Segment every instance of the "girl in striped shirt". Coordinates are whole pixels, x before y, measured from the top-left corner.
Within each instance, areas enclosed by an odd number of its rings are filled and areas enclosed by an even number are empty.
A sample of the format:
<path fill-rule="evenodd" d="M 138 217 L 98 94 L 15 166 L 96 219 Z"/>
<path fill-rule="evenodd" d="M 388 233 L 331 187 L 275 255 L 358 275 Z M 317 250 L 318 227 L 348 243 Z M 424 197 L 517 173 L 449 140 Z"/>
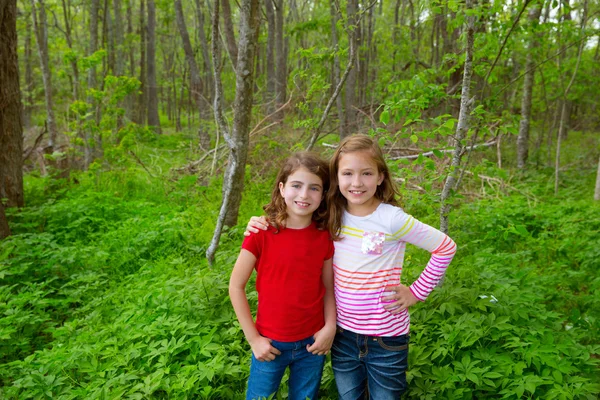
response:
<path fill-rule="evenodd" d="M 400 208 L 396 199 L 398 194 L 380 148 L 374 140 L 365 135 L 354 135 L 343 140 L 330 161 L 330 188 L 327 195 L 329 218 L 329 229 L 335 241 L 335 251 L 333 259 L 335 296 L 337 309 L 337 331 L 331 351 L 332 365 L 340 400 L 356 400 L 368 397 L 375 400 L 398 399 L 406 390 L 406 370 L 408 366 L 409 318 L 408 308 L 420 301 L 424 301 L 441 280 L 456 251 L 456 245 L 448 236 L 438 230 L 415 219 Z M 418 279 L 409 287 L 399 283 L 407 242 L 430 252 L 432 256 Z M 255 219 L 251 224 L 261 228 Z"/>

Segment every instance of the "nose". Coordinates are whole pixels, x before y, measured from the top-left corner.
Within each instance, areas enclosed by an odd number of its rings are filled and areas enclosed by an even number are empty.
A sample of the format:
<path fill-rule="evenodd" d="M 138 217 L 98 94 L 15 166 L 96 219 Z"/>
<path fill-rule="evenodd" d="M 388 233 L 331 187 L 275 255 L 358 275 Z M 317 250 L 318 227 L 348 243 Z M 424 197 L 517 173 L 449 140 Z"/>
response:
<path fill-rule="evenodd" d="M 300 192 L 300 197 L 304 199 L 308 197 L 308 194 L 309 188 L 305 188 L 307 187 L 303 188 Z"/>
<path fill-rule="evenodd" d="M 358 187 L 362 186 L 362 182 L 361 179 L 360 174 L 355 174 L 353 177 L 352 182 L 352 186 L 357 187 Z"/>

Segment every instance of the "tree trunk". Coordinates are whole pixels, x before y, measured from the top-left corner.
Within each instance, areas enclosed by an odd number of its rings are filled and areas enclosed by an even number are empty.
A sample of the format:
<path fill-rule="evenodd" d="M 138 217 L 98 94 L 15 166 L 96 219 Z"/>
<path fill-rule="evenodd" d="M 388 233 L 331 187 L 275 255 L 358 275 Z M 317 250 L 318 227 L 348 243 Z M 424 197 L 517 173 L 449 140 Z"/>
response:
<path fill-rule="evenodd" d="M 566 135 L 568 112 L 570 112 L 568 97 L 578 71 L 584 46 L 586 42 L 583 38 L 585 33 L 585 28 L 587 16 L 587 0 L 584 0 L 583 13 L 580 28 L 580 43 L 575 68 L 568 85 L 563 94 L 562 108 L 557 140 L 555 163 L 555 195 L 558 195 L 559 177 L 561 144 L 562 140 Z"/>
<path fill-rule="evenodd" d="M 221 4 L 223 12 L 224 31 L 226 39 L 227 49 L 232 63 L 235 69 L 237 64 L 238 50 L 236 43 L 233 25 L 231 9 L 230 5 L 229 0 L 221 0 Z"/>
<path fill-rule="evenodd" d="M 46 111 L 47 115 L 46 119 L 49 136 L 48 145 L 49 152 L 52 152 L 55 145 L 58 131 L 55 118 L 53 107 L 52 82 L 49 64 L 48 45 L 47 16 L 46 16 L 45 5 L 42 0 L 37 0 L 39 4 L 39 21 L 38 18 L 38 10 L 36 10 L 36 0 L 31 0 L 34 32 L 36 33 L 37 44 L 44 87 Z"/>
<path fill-rule="evenodd" d="M 90 43 L 89 54 L 90 56 L 96 52 L 98 48 L 98 28 L 99 0 L 92 0 L 90 7 Z M 94 157 L 92 146 L 93 135 L 89 127 L 84 130 L 84 169 L 86 170 L 92 162 Z M 91 66 L 88 71 L 88 90 L 95 89 L 97 85 L 96 80 L 96 70 L 95 66 Z M 88 95 L 87 99 L 88 105 L 89 103 L 94 111 L 96 102 L 92 96 Z M 92 114 L 88 119 L 95 119 Z"/>
<path fill-rule="evenodd" d="M 475 17 L 467 13 L 466 22 L 466 41 L 464 71 L 459 116 L 456 130 L 455 147 L 453 154 L 450 171 L 443 188 L 441 195 L 440 222 L 440 230 L 445 233 L 448 233 L 448 216 L 450 209 L 450 205 L 448 200 L 456 184 L 462 157 L 463 149 L 462 141 L 466 136 L 469 129 L 469 115 L 472 107 L 471 103 L 475 99 L 471 99 L 470 90 L 471 81 L 473 70 L 473 53 L 475 26 Z M 473 4 L 473 0 L 466 0 L 466 7 L 469 12 L 472 8 Z"/>
<path fill-rule="evenodd" d="M 26 129 L 30 127 L 34 101 L 33 96 L 33 89 L 34 85 L 33 78 L 33 72 L 32 63 L 33 63 L 31 39 L 32 23 L 28 17 L 26 20 L 26 30 L 24 48 L 25 78 L 25 86 L 23 93 L 25 99 L 25 103 L 23 106 L 23 124 Z"/>
<path fill-rule="evenodd" d="M 356 110 L 356 92 L 358 61 L 356 56 L 354 60 L 350 60 L 355 64 L 350 70 L 346 80 L 345 97 L 345 114 L 346 120 L 344 124 L 347 131 L 352 132 L 356 130 L 355 122 Z M 352 42 L 350 45 L 356 50 L 354 55 L 359 55 L 359 39 L 360 35 L 357 16 L 358 8 L 358 0 L 348 0 L 347 5 L 347 14 L 349 38 Z"/>
<path fill-rule="evenodd" d="M 517 165 L 519 169 L 524 169 L 528 158 L 529 142 L 529 135 L 531 112 L 533 84 L 534 85 L 535 64 L 533 52 L 537 45 L 536 35 L 534 31 L 541 14 L 541 6 L 535 5 L 528 13 L 529 24 L 532 31 L 529 47 L 527 52 L 523 90 L 523 94 L 521 108 L 521 118 L 519 128 L 519 132 L 517 140 Z"/>
<path fill-rule="evenodd" d="M 0 199 L 7 198 L 7 207 L 24 207 L 23 184 L 23 144 L 22 107 L 20 93 L 17 48 L 17 36 L 16 25 L 17 11 L 16 0 L 0 0 L 0 52 L 0 150 Z"/>
<path fill-rule="evenodd" d="M 185 23 L 181 0 L 175 0 L 175 7 L 177 24 L 179 29 L 183 44 L 186 59 L 190 72 L 190 87 L 193 92 L 193 96 L 199 111 L 200 118 L 206 118 L 209 114 L 209 109 L 202 96 L 202 84 L 200 76 L 200 71 L 196 62 L 193 51 L 192 46 Z M 208 150 L 210 146 L 210 138 L 207 131 L 200 126 L 198 132 L 201 148 Z"/>
<path fill-rule="evenodd" d="M 114 45 L 115 63 L 114 75 L 118 76 L 123 75 L 124 71 L 124 63 L 123 40 L 123 25 L 121 9 L 121 0 L 113 0 L 114 24 L 113 31 L 114 37 L 113 41 Z"/>
<path fill-rule="evenodd" d="M 275 17 L 275 25 L 276 29 L 275 34 L 276 69 L 276 103 L 278 109 L 286 102 L 287 93 L 287 54 L 285 49 L 284 28 L 284 0 L 276 0 Z M 279 119 L 283 118 L 283 111 L 281 111 L 277 117 Z"/>
<path fill-rule="evenodd" d="M 599 157 L 597 174 L 595 187 L 594 198 L 595 201 L 600 201 L 600 157 Z"/>
<path fill-rule="evenodd" d="M 2 202 L 0 199 L 0 240 L 2 240 L 11 235 L 11 233 L 5 213 L 4 207 Z"/>
<path fill-rule="evenodd" d="M 156 74 L 156 52 L 155 41 L 156 19 L 155 4 L 154 0 L 147 0 L 148 13 L 147 30 L 147 80 L 148 102 L 148 125 L 154 129 L 155 133 L 159 134 L 161 133 L 158 102 L 158 90 Z"/>
<path fill-rule="evenodd" d="M 203 75 L 205 84 L 204 87 L 205 91 L 204 93 L 209 102 L 213 101 L 214 86 L 213 77 L 213 72 L 209 52 L 209 48 L 204 26 L 205 17 L 199 0 L 196 0 L 196 10 L 198 25 L 198 36 L 200 43 L 203 58 L 204 68 Z"/>
<path fill-rule="evenodd" d="M 333 62 L 333 85 L 334 89 L 339 84 L 341 71 L 339 55 L 339 42 L 337 29 L 338 15 L 335 4 L 335 0 L 330 0 L 331 29 L 332 35 L 332 44 L 335 52 Z M 339 128 L 340 141 L 344 139 L 347 135 L 347 130 L 345 124 L 345 115 L 342 96 L 337 95 L 336 98 L 336 104 L 339 122 Z"/>
<path fill-rule="evenodd" d="M 241 16 L 240 21 L 238 62 L 236 68 L 236 92 L 233 109 L 234 117 L 231 135 L 226 135 L 226 140 L 230 150 L 230 154 L 224 181 L 224 195 L 214 235 L 207 252 L 209 263 L 213 262 L 223 226 L 232 226 L 236 224 L 244 185 L 244 174 L 248 148 L 254 84 L 254 73 L 253 68 L 257 42 L 259 22 L 259 0 L 243 0 L 241 4 Z M 217 100 L 215 100 L 215 117 L 221 127 L 225 128 L 222 113 L 221 106 L 217 107 Z M 215 59 L 215 83 L 220 82 L 220 64 L 219 60 Z M 218 46 L 217 40 L 213 40 L 213 56 L 218 52 L 214 48 Z M 213 38 L 216 31 L 215 22 L 213 22 Z M 214 12 L 218 19 L 218 10 L 216 5 Z M 219 102 L 221 89 L 219 86 L 218 92 Z M 219 62 L 218 70 L 216 66 Z"/>
<path fill-rule="evenodd" d="M 265 0 L 265 4 L 267 21 L 267 31 L 266 54 L 266 90 L 265 101 L 267 104 L 267 113 L 271 114 L 276 108 L 274 101 L 275 97 L 277 79 L 275 65 L 275 34 L 276 30 L 275 21 L 275 13 L 273 5 L 273 0 Z"/>
<path fill-rule="evenodd" d="M 146 122 L 148 98 L 146 63 L 147 60 L 146 55 L 147 42 L 146 25 L 146 13 L 145 8 L 146 0 L 140 0 L 140 24 L 139 28 L 140 44 L 140 73 L 139 77 L 140 83 L 140 92 L 138 100 L 137 119 L 137 124 L 143 124 Z"/>
<path fill-rule="evenodd" d="M 65 22 L 65 37 L 67 41 L 68 48 L 72 51 L 74 51 L 73 46 L 72 33 L 71 16 L 69 8 L 65 0 L 62 0 L 63 15 Z M 68 78 L 71 82 L 72 86 L 73 100 L 79 100 L 79 83 L 80 85 L 79 72 L 77 62 L 74 56 L 70 61 L 72 70 L 73 72 L 73 76 Z"/>

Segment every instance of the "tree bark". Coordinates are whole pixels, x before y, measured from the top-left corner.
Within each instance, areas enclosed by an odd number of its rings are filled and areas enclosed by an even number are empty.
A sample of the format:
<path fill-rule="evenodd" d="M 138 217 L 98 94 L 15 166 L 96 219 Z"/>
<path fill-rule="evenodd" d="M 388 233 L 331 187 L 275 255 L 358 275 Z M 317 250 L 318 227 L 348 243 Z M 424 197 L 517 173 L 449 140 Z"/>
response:
<path fill-rule="evenodd" d="M 339 55 L 339 42 L 337 29 L 338 15 L 338 11 L 335 5 L 335 0 L 330 0 L 331 29 L 332 43 L 334 51 L 333 66 L 332 65 L 333 73 L 333 88 L 337 87 L 340 81 L 340 73 L 341 71 Z M 336 95 L 336 104 L 338 115 L 338 126 L 340 138 L 342 141 L 347 135 L 347 130 L 345 124 L 345 114 L 342 96 Z"/>
<path fill-rule="evenodd" d="M 223 13 L 224 32 L 226 38 L 227 50 L 234 68 L 237 64 L 238 50 L 235 37 L 233 25 L 231 9 L 230 5 L 229 0 L 221 0 L 221 4 Z"/>
<path fill-rule="evenodd" d="M 5 213 L 5 210 L 1 200 L 0 201 L 0 240 L 2 240 L 11 235 L 11 233 Z"/>
<path fill-rule="evenodd" d="M 287 93 L 287 55 L 285 47 L 284 30 L 284 0 L 277 0 L 275 10 L 275 24 L 276 28 L 275 37 L 276 67 L 276 105 L 279 109 L 286 101 Z M 283 118 L 283 110 L 281 110 L 277 118 Z"/>
<path fill-rule="evenodd" d="M 555 195 L 558 195 L 559 180 L 560 160 L 561 144 L 562 140 L 566 135 L 566 129 L 568 116 L 566 115 L 570 110 L 568 97 L 578 71 L 584 46 L 587 40 L 583 40 L 585 32 L 585 28 L 587 16 L 587 9 L 588 1 L 584 1 L 582 18 L 580 28 L 580 43 L 575 68 L 568 85 L 563 94 L 562 108 L 557 140 L 555 163 Z"/>
<path fill-rule="evenodd" d="M 124 71 L 124 61 L 125 59 L 123 49 L 123 26 L 121 0 L 113 0 L 114 24 L 113 31 L 114 37 L 113 41 L 114 43 L 115 65 L 114 73 L 117 77 L 123 75 Z"/>
<path fill-rule="evenodd" d="M 154 129 L 155 133 L 159 134 L 161 133 L 158 102 L 158 90 L 156 74 L 156 50 L 155 41 L 156 37 L 155 33 L 156 29 L 156 19 L 155 4 L 154 0 L 147 0 L 148 13 L 147 30 L 147 82 L 148 104 L 147 113 L 148 111 L 148 125 Z"/>
<path fill-rule="evenodd" d="M 267 113 L 270 114 L 277 108 L 274 102 L 275 96 L 277 79 L 275 65 L 275 34 L 276 30 L 275 21 L 275 13 L 273 4 L 273 0 L 265 0 L 265 5 L 267 21 L 267 32 L 266 55 L 266 92 L 265 101 L 267 104 Z"/>
<path fill-rule="evenodd" d="M 595 187 L 594 198 L 595 201 L 600 201 L 600 157 L 599 157 L 597 174 Z"/>
<path fill-rule="evenodd" d="M 37 44 L 44 87 L 46 111 L 46 118 L 49 136 L 48 145 L 49 152 L 52 152 L 55 145 L 58 131 L 54 114 L 51 72 L 49 66 L 48 43 L 48 32 L 46 12 L 43 0 L 37 0 L 39 4 L 39 11 L 36 7 L 36 0 L 31 1 L 34 31 L 36 34 Z"/>
<path fill-rule="evenodd" d="M 355 64 L 349 71 L 345 86 L 345 113 L 346 121 L 343 121 L 347 131 L 352 132 L 356 129 L 355 122 L 357 102 L 356 95 L 357 74 L 358 62 L 356 55 L 358 54 L 360 33 L 360 29 L 357 16 L 358 10 L 358 0 L 348 0 L 347 5 L 347 14 L 349 37 L 352 42 L 350 45 L 356 50 L 354 59 L 350 60 Z"/>
<path fill-rule="evenodd" d="M 529 12 L 528 16 L 531 33 L 531 37 L 526 59 L 525 74 L 523 88 L 523 94 L 521 108 L 521 118 L 519 128 L 519 132 L 517 140 L 517 165 L 519 169 L 524 169 L 528 158 L 529 142 L 529 135 L 531 112 L 533 86 L 534 84 L 535 64 L 533 51 L 537 46 L 537 40 L 535 30 L 538 21 L 541 14 L 541 6 L 535 5 Z"/>
<path fill-rule="evenodd" d="M 243 0 L 241 6 L 238 62 L 236 66 L 236 93 L 234 103 L 234 117 L 231 135 L 224 131 L 230 154 L 224 181 L 224 195 L 214 235 L 207 252 L 208 263 L 213 264 L 215 254 L 223 227 L 236 225 L 244 184 L 244 174 L 249 142 L 249 130 L 253 100 L 254 78 L 254 60 L 256 51 L 259 21 L 259 0 Z M 215 99 L 215 117 L 219 125 L 223 126 L 222 112 Z M 215 83 L 221 79 L 216 72 L 220 72 L 220 60 L 214 59 L 215 66 L 219 62 L 219 69 L 215 68 Z M 216 35 L 215 23 L 213 20 L 213 39 Z M 214 48 L 219 45 L 213 44 L 213 55 L 217 53 Z M 218 15 L 217 7 L 215 7 L 214 14 Z M 213 40 L 214 44 L 218 40 Z"/>
<path fill-rule="evenodd" d="M 89 54 L 90 56 L 96 52 L 98 48 L 98 28 L 99 0 L 92 0 L 90 4 L 90 41 Z M 94 157 L 92 146 L 93 135 L 91 130 L 89 127 L 84 130 L 84 169 L 86 170 L 93 161 Z M 96 78 L 96 67 L 92 65 L 89 69 L 87 78 L 88 90 L 95 89 L 97 85 Z M 96 102 L 92 96 L 88 95 L 87 99 L 87 103 L 91 105 L 92 109 L 96 109 L 95 104 Z M 95 119 L 94 115 L 92 115 L 87 119 L 90 120 Z"/>
<path fill-rule="evenodd" d="M 23 124 L 25 128 L 29 128 L 31 125 L 31 116 L 32 114 L 34 101 L 33 96 L 33 89 L 34 85 L 33 78 L 33 72 L 32 63 L 33 63 L 31 39 L 32 23 L 28 17 L 26 20 L 26 30 L 24 47 L 25 79 L 25 87 L 23 91 L 25 102 L 23 106 Z"/>
<path fill-rule="evenodd" d="M 137 124 L 143 124 L 146 122 L 148 98 L 147 79 L 146 64 L 147 60 L 146 55 L 147 40 L 146 27 L 146 12 L 145 10 L 146 0 L 140 0 L 140 15 L 139 13 L 140 21 L 139 29 L 140 43 L 140 73 L 139 77 L 140 83 L 140 91 L 138 99 L 137 112 Z"/>
<path fill-rule="evenodd" d="M 209 53 L 209 48 L 204 26 L 205 17 L 199 0 L 196 0 L 196 13 L 198 24 L 198 36 L 200 43 L 203 58 L 204 68 L 203 75 L 205 83 L 204 88 L 205 89 L 204 93 L 209 102 L 213 102 L 214 85 L 213 71 L 211 63 L 211 59 Z"/>
<path fill-rule="evenodd" d="M 65 0 L 62 0 L 61 3 L 62 3 L 63 15 L 65 22 L 65 37 L 67 41 L 67 44 L 70 50 L 73 51 L 72 28 L 71 21 L 71 17 L 69 8 Z M 79 86 L 80 82 L 78 66 L 75 57 L 73 57 L 70 60 L 71 67 L 73 71 L 73 77 L 69 77 L 72 85 L 73 100 L 79 100 Z"/>
<path fill-rule="evenodd" d="M 202 84 L 200 75 L 200 71 L 195 59 L 191 43 L 185 22 L 181 0 L 175 0 L 175 10 L 177 23 L 183 44 L 186 61 L 189 67 L 190 75 L 190 87 L 193 92 L 193 96 L 199 111 L 199 115 L 205 118 L 209 113 L 208 105 L 206 104 L 202 94 Z M 210 138 L 207 131 L 200 127 L 199 128 L 198 133 L 200 141 L 200 146 L 204 149 L 208 150 L 210 146 Z"/>
<path fill-rule="evenodd" d="M 17 11 L 16 0 L 0 0 L 0 145 L 0 193 L 0 199 L 6 198 L 8 207 L 24 207 L 23 184 L 23 144 L 22 107 L 20 93 L 17 48 L 17 36 L 16 25 Z"/>
<path fill-rule="evenodd" d="M 459 116 L 456 130 L 455 147 L 453 154 L 450 171 L 444 185 L 441 195 L 440 222 L 440 230 L 445 233 L 448 233 L 448 216 L 450 209 L 450 204 L 448 203 L 451 193 L 455 188 L 460 167 L 463 150 L 462 140 L 465 138 L 469 128 L 469 116 L 473 99 L 471 99 L 470 88 L 473 69 L 473 53 L 475 26 L 475 17 L 467 12 L 466 23 L 466 41 L 464 71 L 460 104 Z M 473 0 L 466 0 L 466 6 L 469 12 L 473 6 Z"/>

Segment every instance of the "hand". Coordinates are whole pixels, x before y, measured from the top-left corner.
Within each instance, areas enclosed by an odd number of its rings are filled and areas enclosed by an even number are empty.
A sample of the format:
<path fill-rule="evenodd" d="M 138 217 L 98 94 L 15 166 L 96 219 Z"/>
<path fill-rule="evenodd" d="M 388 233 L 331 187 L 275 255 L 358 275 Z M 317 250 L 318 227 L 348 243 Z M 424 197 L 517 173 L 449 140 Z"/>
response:
<path fill-rule="evenodd" d="M 410 289 L 404 285 L 400 284 L 395 286 L 387 286 L 385 289 L 386 292 L 393 292 L 382 298 L 383 302 L 387 304 L 383 308 L 387 310 L 392 314 L 396 314 L 404 310 L 417 303 L 419 299 L 415 297 Z"/>
<path fill-rule="evenodd" d="M 250 236 L 251 233 L 258 233 L 260 229 L 261 230 L 266 230 L 268 227 L 268 223 L 266 217 L 262 216 L 260 217 L 252 216 L 244 232 L 244 236 Z"/>
<path fill-rule="evenodd" d="M 250 342 L 251 348 L 255 358 L 259 361 L 264 361 L 269 362 L 275 359 L 276 356 L 282 354 L 279 350 L 271 345 L 271 339 L 261 336 Z"/>
<path fill-rule="evenodd" d="M 311 345 L 307 345 L 307 351 L 315 355 L 324 355 L 328 354 L 332 346 L 336 331 L 336 325 L 325 325 L 324 327 L 313 335 L 315 342 Z"/>

